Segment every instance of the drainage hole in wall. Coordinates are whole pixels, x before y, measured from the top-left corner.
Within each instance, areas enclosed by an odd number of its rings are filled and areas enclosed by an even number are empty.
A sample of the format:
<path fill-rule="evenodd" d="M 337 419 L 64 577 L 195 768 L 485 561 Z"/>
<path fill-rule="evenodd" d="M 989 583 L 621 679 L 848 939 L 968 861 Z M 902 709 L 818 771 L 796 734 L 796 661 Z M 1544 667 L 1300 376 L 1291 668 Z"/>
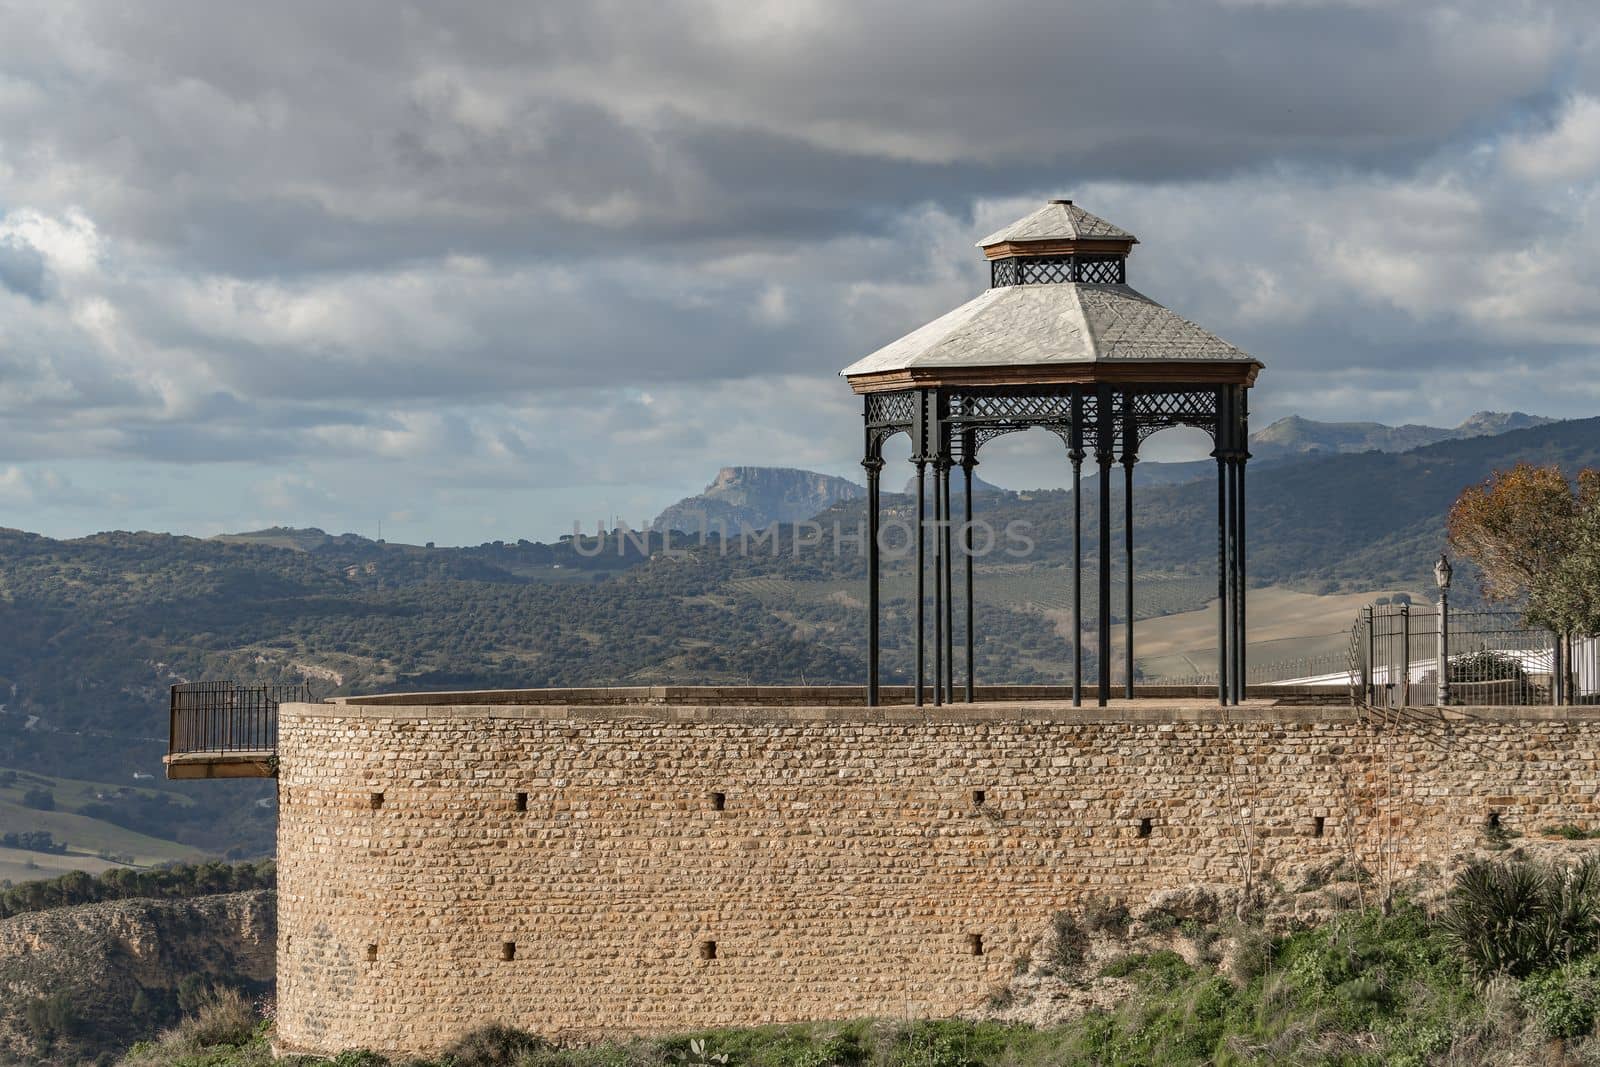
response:
<path fill-rule="evenodd" d="M 972 790 L 971 798 L 973 806 L 982 806 L 986 801 L 986 792 L 981 789 Z"/>
<path fill-rule="evenodd" d="M 515 810 L 519 812 L 526 812 L 528 809 L 528 794 L 525 792 L 518 792 L 515 796 Z"/>
<path fill-rule="evenodd" d="M 383 792 L 374 792 L 369 795 L 369 805 L 372 810 L 379 810 L 383 805 L 385 796 Z"/>
<path fill-rule="evenodd" d="M 726 807 L 726 795 L 722 792 L 713 792 L 710 795 L 712 809 L 716 811 L 723 811 Z"/>
<path fill-rule="evenodd" d="M 1501 819 L 1499 811 L 1492 811 L 1488 813 L 1485 822 L 1485 828 L 1492 832 L 1501 830 Z"/>
<path fill-rule="evenodd" d="M 1315 816 L 1313 820 L 1312 836 L 1316 838 L 1320 838 L 1324 836 L 1325 828 L 1325 816 Z"/>
<path fill-rule="evenodd" d="M 983 938 L 981 934 L 974 933 L 966 935 L 971 956 L 980 956 L 984 955 L 984 951 Z"/>
<path fill-rule="evenodd" d="M 1153 819 L 1149 817 L 1140 818 L 1138 830 L 1138 837 L 1143 838 L 1148 838 L 1152 835 L 1153 823 Z"/>
<path fill-rule="evenodd" d="M 515 942 L 506 941 L 501 943 L 501 959 L 504 961 L 511 961 L 515 959 L 516 953 L 516 946 Z"/>
<path fill-rule="evenodd" d="M 374 943 L 370 943 L 366 946 L 365 957 L 368 962 L 376 962 L 378 953 L 378 945 Z"/>
<path fill-rule="evenodd" d="M 717 942 L 712 940 L 699 941 L 698 952 L 700 960 L 714 960 L 718 958 L 718 949 Z"/>

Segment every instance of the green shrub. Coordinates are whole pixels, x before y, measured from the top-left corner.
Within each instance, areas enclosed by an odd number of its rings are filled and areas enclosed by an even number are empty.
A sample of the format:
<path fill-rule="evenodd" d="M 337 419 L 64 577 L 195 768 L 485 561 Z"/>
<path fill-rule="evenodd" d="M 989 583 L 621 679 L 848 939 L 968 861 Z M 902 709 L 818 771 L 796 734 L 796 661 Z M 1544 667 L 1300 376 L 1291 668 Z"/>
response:
<path fill-rule="evenodd" d="M 1048 967 L 1054 973 L 1060 975 L 1074 970 L 1083 963 L 1087 949 L 1088 935 L 1076 917 L 1071 912 L 1063 911 L 1055 914 L 1052 919 L 1052 930 L 1053 938 L 1048 960 Z"/>
<path fill-rule="evenodd" d="M 1578 963 L 1567 965 L 1532 977 L 1522 982 L 1518 1000 L 1546 1036 L 1556 1039 L 1570 1039 L 1590 1033 L 1594 1027 L 1597 1006 L 1600 1002 L 1600 957 L 1591 956 Z"/>
<path fill-rule="evenodd" d="M 1480 978 L 1502 972 L 1518 978 L 1565 963 L 1600 946 L 1600 859 L 1591 857 L 1567 867 L 1524 861 L 1472 863 L 1457 876 L 1441 923 Z"/>
<path fill-rule="evenodd" d="M 1130 915 L 1128 907 L 1119 900 L 1098 897 L 1088 901 L 1083 910 L 1083 924 L 1088 931 L 1104 934 L 1125 935 L 1130 924 Z"/>
<path fill-rule="evenodd" d="M 441 1058 L 455 1067 L 512 1067 L 524 1059 L 549 1051 L 552 1046 L 539 1036 L 499 1023 L 494 1023 L 472 1030 L 458 1038 L 444 1052 Z"/>
<path fill-rule="evenodd" d="M 258 1021 L 248 1000 L 235 989 L 222 989 L 207 994 L 189 1014 L 177 1024 L 171 1034 L 182 1044 L 195 1050 L 220 1046 L 239 1046 L 249 1041 L 256 1031 Z"/>
<path fill-rule="evenodd" d="M 1545 827 L 1539 832 L 1546 836 L 1562 838 L 1568 840 L 1586 840 L 1600 836 L 1600 831 L 1594 831 L 1586 830 L 1572 823 L 1567 823 L 1558 825 Z"/>
<path fill-rule="evenodd" d="M 1150 953 L 1133 953 L 1111 961 L 1100 970 L 1102 977 L 1126 977 L 1131 979 L 1144 991 L 1170 991 L 1184 984 L 1196 974 L 1177 952 L 1165 949 Z"/>
<path fill-rule="evenodd" d="M 868 1023 L 796 1025 L 702 1031 L 631 1046 L 611 1046 L 601 1059 L 581 1061 L 550 1061 L 549 1067 L 587 1067 L 591 1062 L 598 1067 L 628 1067 L 650 1063 L 696 1063 L 692 1041 L 702 1042 L 702 1055 L 728 1055 L 729 1063 L 742 1067 L 850 1067 L 870 1061 L 872 1037 Z M 585 1051 L 594 1056 L 600 1051 L 593 1049 Z"/>
<path fill-rule="evenodd" d="M 1241 925 L 1233 934 L 1234 947 L 1230 965 L 1232 976 L 1241 983 L 1248 983 L 1267 973 L 1272 968 L 1277 942 L 1261 927 Z"/>
<path fill-rule="evenodd" d="M 47 997 L 31 999 L 24 1004 L 23 1015 L 25 1026 L 36 1044 L 46 1048 L 55 1041 L 70 1036 L 78 1030 L 79 1020 L 71 999 L 64 993 L 57 993 Z"/>
<path fill-rule="evenodd" d="M 1167 909 L 1156 909 L 1147 913 L 1142 919 L 1141 924 L 1146 931 L 1157 934 L 1168 933 L 1179 927 L 1180 920 L 1177 914 Z"/>

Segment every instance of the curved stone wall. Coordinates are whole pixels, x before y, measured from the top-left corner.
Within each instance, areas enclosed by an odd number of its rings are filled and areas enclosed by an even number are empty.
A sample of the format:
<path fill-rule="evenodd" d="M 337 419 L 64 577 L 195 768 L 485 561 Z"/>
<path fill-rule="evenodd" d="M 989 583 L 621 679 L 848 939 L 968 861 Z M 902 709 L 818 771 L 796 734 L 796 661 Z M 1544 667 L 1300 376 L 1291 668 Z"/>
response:
<path fill-rule="evenodd" d="M 1375 723 L 1349 708 L 1112 710 L 980 705 L 949 710 L 894 708 L 387 705 L 284 705 L 280 712 L 278 1039 L 285 1050 L 426 1053 L 475 1025 L 498 1020 L 557 1037 L 844 1017 L 945 1015 L 977 1005 L 1006 979 L 1056 911 L 1098 894 L 1135 899 L 1166 886 L 1291 877 L 1295 869 L 1348 858 L 1402 876 L 1477 840 L 1491 812 L 1507 830 L 1600 820 L 1600 719 L 1587 711 L 1474 711 L 1474 718 Z"/>

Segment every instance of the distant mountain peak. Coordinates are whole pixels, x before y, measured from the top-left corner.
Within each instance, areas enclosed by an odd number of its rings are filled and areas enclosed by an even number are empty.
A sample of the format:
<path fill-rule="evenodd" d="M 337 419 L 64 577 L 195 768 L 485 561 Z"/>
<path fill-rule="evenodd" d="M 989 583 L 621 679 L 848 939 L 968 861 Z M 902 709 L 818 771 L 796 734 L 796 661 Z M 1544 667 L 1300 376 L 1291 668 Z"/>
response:
<path fill-rule="evenodd" d="M 651 524 L 654 530 L 676 530 L 694 534 L 723 531 L 730 535 L 745 531 L 761 530 L 776 523 L 790 523 L 808 519 L 842 501 L 858 499 L 866 493 L 864 488 L 848 479 L 797 468 L 750 466 L 730 466 L 721 468 L 702 493 L 683 499 L 663 511 Z"/>
<path fill-rule="evenodd" d="M 1393 426 L 1375 422 L 1322 422 L 1295 415 L 1285 416 L 1251 435 L 1251 452 L 1258 459 L 1275 460 L 1298 456 L 1372 451 L 1402 452 L 1442 441 L 1493 435 L 1547 424 L 1558 420 L 1516 412 L 1479 411 L 1452 429 L 1411 423 Z"/>
<path fill-rule="evenodd" d="M 1474 413 L 1455 428 L 1460 437 L 1477 436 L 1487 436 L 1545 425 L 1560 420 L 1518 412 L 1497 412 L 1485 410 Z"/>

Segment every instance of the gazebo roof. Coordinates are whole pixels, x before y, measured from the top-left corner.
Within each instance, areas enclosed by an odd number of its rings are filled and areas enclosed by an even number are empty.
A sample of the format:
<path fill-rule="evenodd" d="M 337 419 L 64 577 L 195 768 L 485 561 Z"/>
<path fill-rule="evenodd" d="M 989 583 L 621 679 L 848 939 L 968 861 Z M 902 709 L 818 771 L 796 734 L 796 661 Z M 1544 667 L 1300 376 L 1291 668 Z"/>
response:
<path fill-rule="evenodd" d="M 915 386 L 1109 382 L 1251 384 L 1262 364 L 1254 357 L 1126 285 L 1124 263 L 1135 237 L 1065 200 L 1057 200 L 979 242 L 994 265 L 994 285 L 975 298 L 850 365 L 841 372 L 858 393 L 899 389 Z"/>
<path fill-rule="evenodd" d="M 1111 223 L 1086 211 L 1069 200 L 1052 200 L 1038 210 L 979 241 L 977 247 L 984 248 L 999 244 L 1044 241 L 1107 240 L 1136 243 L 1138 238 Z"/>
<path fill-rule="evenodd" d="M 1028 368 L 1091 371 L 1099 364 L 1176 363 L 1226 363 L 1258 368 L 1258 360 L 1126 285 L 1072 283 L 1006 286 L 989 289 L 970 301 L 854 363 L 841 372 L 846 377 L 894 375 L 917 378 L 957 369 L 982 368 L 1017 370 Z"/>

